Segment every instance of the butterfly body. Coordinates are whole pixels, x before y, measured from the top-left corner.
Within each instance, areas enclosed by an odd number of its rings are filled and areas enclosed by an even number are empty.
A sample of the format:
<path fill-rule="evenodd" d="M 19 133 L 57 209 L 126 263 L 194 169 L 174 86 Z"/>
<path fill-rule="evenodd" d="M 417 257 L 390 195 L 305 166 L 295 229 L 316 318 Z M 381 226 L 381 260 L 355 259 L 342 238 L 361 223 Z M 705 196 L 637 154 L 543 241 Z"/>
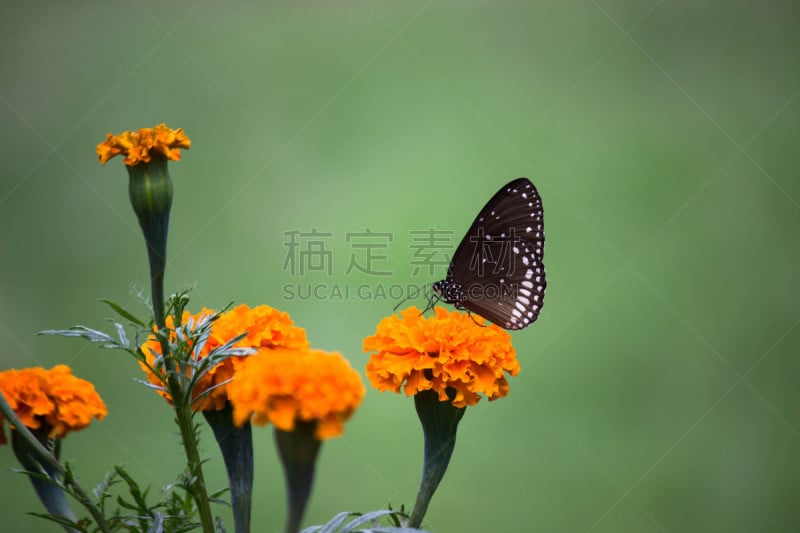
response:
<path fill-rule="evenodd" d="M 433 290 L 439 298 L 459 309 L 466 309 L 483 317 L 506 329 L 517 330 L 526 327 L 537 319 L 542 307 L 546 285 L 543 257 L 544 247 L 543 212 L 541 199 L 534 185 L 527 178 L 519 178 L 508 183 L 493 196 L 480 212 L 453 255 L 446 278 L 433 284 Z"/>

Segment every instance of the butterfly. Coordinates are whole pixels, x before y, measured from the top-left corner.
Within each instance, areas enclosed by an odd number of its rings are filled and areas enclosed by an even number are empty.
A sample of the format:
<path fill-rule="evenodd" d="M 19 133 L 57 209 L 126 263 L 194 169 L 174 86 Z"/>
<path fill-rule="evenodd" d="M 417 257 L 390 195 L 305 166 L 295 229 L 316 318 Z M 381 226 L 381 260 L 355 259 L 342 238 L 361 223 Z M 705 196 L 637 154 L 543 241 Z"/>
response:
<path fill-rule="evenodd" d="M 544 241 L 542 201 L 534 185 L 526 178 L 518 178 L 503 186 L 487 203 L 479 213 L 453 255 L 446 278 L 433 284 L 434 297 L 456 307 L 473 312 L 507 330 L 517 330 L 527 327 L 537 319 L 542 308 L 546 285 L 545 271 L 543 261 Z"/>

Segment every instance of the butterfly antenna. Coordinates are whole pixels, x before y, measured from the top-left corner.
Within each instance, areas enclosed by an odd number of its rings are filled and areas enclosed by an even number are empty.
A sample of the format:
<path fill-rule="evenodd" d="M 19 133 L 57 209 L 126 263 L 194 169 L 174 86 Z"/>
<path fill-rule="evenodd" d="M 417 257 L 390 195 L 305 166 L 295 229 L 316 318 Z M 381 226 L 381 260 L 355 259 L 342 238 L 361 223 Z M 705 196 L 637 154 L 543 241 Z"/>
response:
<path fill-rule="evenodd" d="M 410 297 L 412 296 L 408 295 L 399 302 L 393 307 L 393 312 L 396 312 L 401 305 L 412 298 Z"/>
<path fill-rule="evenodd" d="M 428 297 L 428 302 L 425 308 L 421 311 L 420 316 L 424 315 L 424 314 L 433 309 L 436 304 L 441 300 L 441 296 L 435 292 L 431 291 Z"/>
<path fill-rule="evenodd" d="M 416 292 L 412 295 L 408 290 L 409 294 L 406 297 L 399 301 L 393 308 L 393 312 L 396 312 L 401 305 L 419 295 L 419 292 Z M 428 304 L 426 305 L 430 306 L 430 302 L 431 300 L 429 296 L 428 300 Z M 429 307 L 426 307 L 426 311 L 427 311 Z"/>

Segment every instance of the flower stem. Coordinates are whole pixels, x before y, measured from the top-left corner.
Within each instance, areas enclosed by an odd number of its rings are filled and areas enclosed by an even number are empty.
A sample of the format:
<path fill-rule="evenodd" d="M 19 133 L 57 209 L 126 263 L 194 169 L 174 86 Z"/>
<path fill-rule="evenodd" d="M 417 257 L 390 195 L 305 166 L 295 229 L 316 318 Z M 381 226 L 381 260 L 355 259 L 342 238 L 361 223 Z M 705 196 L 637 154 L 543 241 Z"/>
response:
<path fill-rule="evenodd" d="M 0 394 L 0 412 L 14 428 L 15 435 L 21 438 L 27 446 L 28 450 L 36 461 L 41 463 L 42 467 L 55 472 L 58 476 L 63 478 L 67 469 L 56 459 L 28 429 L 20 420 L 7 402 L 3 394 Z M 85 507 L 95 520 L 98 527 L 103 533 L 111 533 L 111 529 L 102 513 L 93 502 L 87 493 L 73 477 L 69 476 L 66 485 L 74 497 Z"/>
<path fill-rule="evenodd" d="M 34 472 L 46 476 L 46 479 L 36 476 L 29 476 L 32 485 L 39 499 L 50 514 L 75 523 L 77 522 L 77 517 L 67 501 L 67 494 L 63 487 L 65 487 L 64 478 L 52 464 L 48 462 L 44 463 L 37 460 L 36 451 L 32 450 L 25 439 L 16 431 L 11 431 L 11 439 L 12 449 L 17 459 L 27 472 Z M 43 424 L 34 434 L 40 442 L 48 442 L 49 426 Z M 55 438 L 50 452 L 55 458 L 59 458 L 61 439 Z M 68 533 L 78 533 L 77 529 L 61 524 Z"/>
<path fill-rule="evenodd" d="M 167 167 L 167 158 L 162 155 L 153 155 L 149 163 L 127 166 L 129 177 L 129 197 L 140 224 L 146 244 L 150 274 L 153 315 L 167 376 L 167 387 L 173 400 L 176 416 L 186 456 L 189 476 L 189 490 L 195 501 L 203 531 L 207 533 L 214 533 L 215 529 L 202 469 L 202 462 L 199 455 L 197 437 L 193 423 L 193 412 L 191 406 L 191 392 L 185 394 L 183 381 L 176 371 L 177 364 L 169 349 L 170 332 L 166 327 L 166 311 L 164 297 L 164 278 L 166 265 L 168 229 L 173 190 Z M 180 323 L 180 315 L 175 322 Z"/>
<path fill-rule="evenodd" d="M 164 358 L 164 364 L 167 374 L 167 387 L 173 400 L 177 423 L 179 427 L 182 442 L 187 460 L 187 468 L 190 475 L 190 491 L 196 503 L 200 520 L 204 533 L 215 533 L 215 528 L 202 468 L 202 460 L 199 455 L 197 434 L 194 429 L 193 420 L 193 412 L 191 408 L 191 399 L 184 394 L 183 388 L 175 369 L 175 363 L 170 356 L 169 344 L 167 340 L 169 333 L 165 326 L 156 324 L 159 331 L 158 337 L 163 354 L 167 354 Z M 156 294 L 153 290 L 154 302 Z M 162 310 L 161 316 L 163 320 L 164 315 Z"/>
<path fill-rule="evenodd" d="M 312 490 L 316 460 L 322 442 L 314 437 L 316 424 L 303 421 L 296 421 L 294 431 L 284 431 L 276 428 L 274 434 L 278 452 L 283 467 L 287 493 L 287 517 L 284 533 L 297 533 L 300 529 L 302 518 Z"/>
<path fill-rule="evenodd" d="M 249 422 L 238 428 L 233 424 L 231 403 L 227 403 L 222 410 L 203 410 L 203 414 L 212 429 L 222 454 L 228 477 L 235 531 L 237 533 L 250 533 L 250 524 L 252 501 L 253 473 L 253 457 L 252 430 Z"/>
<path fill-rule="evenodd" d="M 187 467 L 190 475 L 189 479 L 191 493 L 195 500 L 202 528 L 204 533 L 215 533 L 214 522 L 203 474 L 202 463 L 199 453 L 197 435 L 194 428 L 191 408 L 188 403 L 180 406 L 176 403 L 175 408 L 177 421 L 180 431 L 182 441 L 187 459 Z M 175 393 L 180 394 L 180 389 L 170 393 L 176 398 Z"/>
<path fill-rule="evenodd" d="M 431 499 L 446 471 L 455 446 L 457 426 L 467 409 L 454 407 L 450 401 L 439 401 L 438 394 L 430 389 L 415 394 L 415 406 L 422 425 L 424 437 L 424 463 L 422 477 L 415 504 L 408 523 L 409 527 L 417 528 L 421 525 Z M 455 391 L 449 391 L 452 400 Z"/>
<path fill-rule="evenodd" d="M 167 374 L 167 387 L 173 400 L 177 423 L 180 431 L 182 442 L 187 460 L 187 467 L 189 474 L 189 487 L 196 504 L 202 528 L 204 533 L 215 533 L 215 528 L 202 468 L 202 462 L 198 449 L 198 441 L 194 426 L 190 395 L 184 394 L 183 387 L 175 369 L 175 362 L 170 356 L 168 337 L 169 333 L 165 326 L 156 323 L 159 331 L 158 336 L 164 358 L 164 363 Z M 156 301 L 156 292 L 154 289 L 153 294 L 154 305 Z M 163 305 L 160 320 L 164 321 Z M 158 312 L 154 312 L 156 319 L 158 319 Z"/>

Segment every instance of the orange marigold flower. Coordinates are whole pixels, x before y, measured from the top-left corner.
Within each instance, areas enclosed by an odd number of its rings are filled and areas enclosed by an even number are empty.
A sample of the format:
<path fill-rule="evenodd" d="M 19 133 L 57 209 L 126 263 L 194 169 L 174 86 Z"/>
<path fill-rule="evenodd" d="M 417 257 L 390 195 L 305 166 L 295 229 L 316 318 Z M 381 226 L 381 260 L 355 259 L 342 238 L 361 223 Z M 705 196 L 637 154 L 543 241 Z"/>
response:
<path fill-rule="evenodd" d="M 309 347 L 305 329 L 295 326 L 288 313 L 282 312 L 267 305 L 252 307 L 242 304 L 222 314 L 214 324 L 212 330 L 212 338 L 221 345 L 238 335 L 247 332 L 247 337 L 240 341 L 237 346 L 272 348 L 279 347 L 291 349 L 301 349 Z"/>
<path fill-rule="evenodd" d="M 235 344 L 235 347 L 304 349 L 309 346 L 304 329 L 295 326 L 288 314 L 265 305 L 252 308 L 243 304 L 220 315 L 218 319 L 212 323 L 209 336 L 199 355 L 200 359 L 204 358 L 213 350 L 225 344 L 243 332 L 248 335 Z M 241 361 L 247 357 L 228 357 L 207 372 L 197 383 L 194 393 L 195 397 L 214 387 L 198 409 L 203 410 L 221 410 L 228 401 L 227 384 L 219 386 L 232 378 Z M 160 344 L 153 334 L 142 347 L 148 364 L 153 367 L 155 360 L 162 354 Z M 182 321 L 185 325 L 191 317 L 195 324 L 214 315 L 215 311 L 204 308 L 195 316 L 184 310 Z M 140 363 L 150 383 L 161 386 L 161 379 Z M 174 321 L 171 316 L 166 319 L 166 327 L 174 330 Z M 158 390 L 160 395 L 171 401 L 168 391 Z"/>
<path fill-rule="evenodd" d="M 162 123 L 152 128 L 141 128 L 137 132 L 127 131 L 115 136 L 109 132 L 105 141 L 98 144 L 96 150 L 101 164 L 105 164 L 109 160 L 118 155 L 125 155 L 124 163 L 129 166 L 150 162 L 152 155 L 159 154 L 171 160 L 181 160 L 180 148 L 189 149 L 191 142 L 181 128 L 173 130 Z"/>
<path fill-rule="evenodd" d="M 260 426 L 270 422 L 283 431 L 293 431 L 296 421 L 317 422 L 315 437 L 320 440 L 341 435 L 343 428 L 343 422 L 348 420 L 361 401 L 365 393 L 365 388 L 359 375 L 339 353 L 308 349 L 298 350 L 275 349 L 262 351 L 245 359 L 237 370 L 236 377 L 228 386 L 228 392 L 233 408 L 233 420 L 238 427 L 250 420 Z"/>
<path fill-rule="evenodd" d="M 49 438 L 57 437 L 63 438 L 67 433 L 85 428 L 94 417 L 101 421 L 107 413 L 107 408 L 92 383 L 74 376 L 70 367 L 63 365 L 58 365 L 49 370 L 39 367 L 18 370 L 12 369 L 0 372 L 0 391 L 25 426 L 33 430 L 41 429 L 47 431 Z M 0 414 L 0 444 L 5 444 L 4 419 Z"/>
<path fill-rule="evenodd" d="M 477 404 L 481 392 L 491 400 L 506 396 L 510 390 L 504 372 L 515 375 L 521 370 L 508 332 L 493 324 L 484 325 L 484 320 L 477 316 L 437 307 L 433 317 L 425 318 L 417 308 L 412 307 L 396 315 L 388 316 L 378 324 L 375 335 L 365 338 L 363 344 L 365 352 L 373 352 L 366 367 L 367 376 L 372 386 L 381 391 L 390 390 L 398 393 L 402 387 L 408 397 L 427 389 L 437 392 L 440 401 L 448 400 L 447 388 L 453 388 L 456 393 L 452 403 L 456 408 Z"/>

